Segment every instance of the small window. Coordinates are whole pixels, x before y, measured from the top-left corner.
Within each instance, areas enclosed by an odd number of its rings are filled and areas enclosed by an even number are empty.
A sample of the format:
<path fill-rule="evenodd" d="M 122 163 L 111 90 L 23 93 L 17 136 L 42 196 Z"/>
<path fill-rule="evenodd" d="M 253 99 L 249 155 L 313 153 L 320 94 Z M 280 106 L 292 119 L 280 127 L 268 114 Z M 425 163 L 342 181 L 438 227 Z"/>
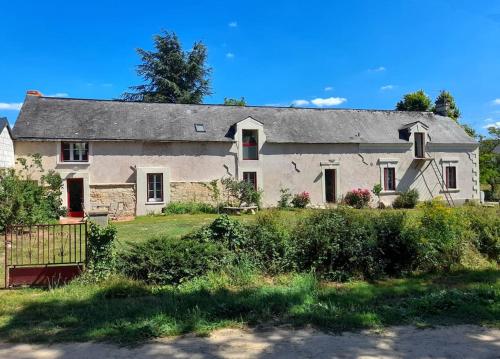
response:
<path fill-rule="evenodd" d="M 386 167 L 388 168 L 384 168 L 384 190 L 387 191 L 395 191 L 396 189 L 395 169 L 396 168 L 392 168 Z"/>
<path fill-rule="evenodd" d="M 61 162 L 88 162 L 88 156 L 89 144 L 85 142 L 61 142 Z"/>
<path fill-rule="evenodd" d="M 454 166 L 447 166 L 446 169 L 446 185 L 447 189 L 457 189 L 456 172 L 456 167 Z"/>
<path fill-rule="evenodd" d="M 243 180 L 248 183 L 252 184 L 255 190 L 257 190 L 257 173 L 255 172 L 243 172 Z"/>
<path fill-rule="evenodd" d="M 417 131 L 414 135 L 415 144 L 414 149 L 415 147 L 415 157 L 418 158 L 423 158 L 425 157 L 424 152 L 425 143 L 424 140 L 424 133 L 418 132 Z"/>
<path fill-rule="evenodd" d="M 163 174 L 159 173 L 152 173 L 147 175 L 147 202 L 163 202 Z"/>
<path fill-rule="evenodd" d="M 243 160 L 258 160 L 258 130 L 242 130 L 243 153 Z"/>
<path fill-rule="evenodd" d="M 195 127 L 195 131 L 198 132 L 206 132 L 204 125 L 205 124 L 196 124 L 194 125 Z"/>

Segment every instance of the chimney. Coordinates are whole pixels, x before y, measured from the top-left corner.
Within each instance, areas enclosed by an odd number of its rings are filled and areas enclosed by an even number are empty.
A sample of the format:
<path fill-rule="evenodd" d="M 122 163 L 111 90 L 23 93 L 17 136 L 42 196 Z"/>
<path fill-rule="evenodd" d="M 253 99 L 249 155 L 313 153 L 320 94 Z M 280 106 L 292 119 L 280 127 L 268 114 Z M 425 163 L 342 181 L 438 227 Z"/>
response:
<path fill-rule="evenodd" d="M 435 113 L 442 116 L 448 116 L 448 112 L 450 109 L 450 104 L 444 99 L 441 101 L 436 103 L 435 108 Z"/>
<path fill-rule="evenodd" d="M 28 95 L 40 97 L 43 97 L 42 93 L 40 91 L 36 90 L 28 90 L 26 94 Z"/>

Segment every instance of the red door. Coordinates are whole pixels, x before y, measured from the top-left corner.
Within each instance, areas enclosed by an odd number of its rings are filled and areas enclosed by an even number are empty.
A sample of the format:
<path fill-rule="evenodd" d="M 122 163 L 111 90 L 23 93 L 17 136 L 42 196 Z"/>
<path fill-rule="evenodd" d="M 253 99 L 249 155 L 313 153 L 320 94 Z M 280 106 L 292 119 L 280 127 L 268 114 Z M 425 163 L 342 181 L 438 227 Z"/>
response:
<path fill-rule="evenodd" d="M 67 188 L 68 210 L 68 215 L 71 217 L 84 217 L 83 203 L 84 199 L 83 184 L 83 178 L 73 178 L 71 179 L 67 179 Z"/>

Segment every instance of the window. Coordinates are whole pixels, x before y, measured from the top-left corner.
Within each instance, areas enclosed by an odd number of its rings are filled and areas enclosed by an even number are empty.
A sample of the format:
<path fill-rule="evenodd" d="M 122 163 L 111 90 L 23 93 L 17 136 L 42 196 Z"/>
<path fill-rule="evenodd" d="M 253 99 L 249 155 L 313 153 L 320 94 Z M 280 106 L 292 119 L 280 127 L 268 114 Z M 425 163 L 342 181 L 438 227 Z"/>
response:
<path fill-rule="evenodd" d="M 206 132 L 205 128 L 203 124 L 196 124 L 194 125 L 195 127 L 195 131 L 198 132 Z"/>
<path fill-rule="evenodd" d="M 457 189 L 456 172 L 456 167 L 454 166 L 447 166 L 446 168 L 445 166 L 446 172 L 446 185 L 447 189 Z"/>
<path fill-rule="evenodd" d="M 88 162 L 88 158 L 89 144 L 85 142 L 62 142 L 61 147 L 61 162 Z"/>
<path fill-rule="evenodd" d="M 258 130 L 242 130 L 243 153 L 243 160 L 258 160 Z"/>
<path fill-rule="evenodd" d="M 424 144 L 425 146 L 424 139 L 424 133 L 420 132 L 416 132 L 414 135 L 415 144 L 414 149 L 415 147 L 415 157 L 418 158 L 423 158 L 425 157 L 424 152 Z"/>
<path fill-rule="evenodd" d="M 384 167 L 384 190 L 387 191 L 395 191 L 396 189 L 395 170 L 395 168 L 386 167 L 385 169 Z"/>
<path fill-rule="evenodd" d="M 252 184 L 255 190 L 257 190 L 257 173 L 255 172 L 243 172 L 243 180 L 248 183 Z"/>
<path fill-rule="evenodd" d="M 163 174 L 159 173 L 152 173 L 147 175 L 147 202 L 163 202 Z"/>

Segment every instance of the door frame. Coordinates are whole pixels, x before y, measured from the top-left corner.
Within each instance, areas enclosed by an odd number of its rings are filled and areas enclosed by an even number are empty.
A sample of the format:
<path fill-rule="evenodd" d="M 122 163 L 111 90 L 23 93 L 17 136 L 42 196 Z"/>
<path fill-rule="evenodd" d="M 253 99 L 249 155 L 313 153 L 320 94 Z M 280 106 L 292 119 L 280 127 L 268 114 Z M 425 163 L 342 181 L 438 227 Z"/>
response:
<path fill-rule="evenodd" d="M 67 196 L 67 200 L 68 216 L 71 217 L 84 217 L 84 210 L 83 210 L 85 198 L 84 179 L 82 178 L 67 178 L 66 180 Z M 82 211 L 71 211 L 70 208 L 71 201 L 70 194 L 70 184 L 73 182 L 81 182 L 81 193 L 82 207 Z"/>
<path fill-rule="evenodd" d="M 333 202 L 326 202 L 326 177 L 325 170 L 330 169 L 335 170 L 335 202 L 333 203 L 338 203 L 342 199 L 340 195 L 340 161 L 336 160 L 332 160 L 327 162 L 321 162 L 320 164 L 322 173 L 322 182 L 321 180 L 322 188 L 322 200 L 323 204 L 330 204 Z"/>
<path fill-rule="evenodd" d="M 337 175 L 337 170 L 334 168 L 325 168 L 323 172 L 324 172 L 325 175 L 324 180 L 325 184 L 324 188 L 325 194 L 324 192 L 325 202 L 329 204 L 332 203 L 337 203 L 337 185 L 336 181 Z M 332 183 L 333 189 L 333 201 L 328 201 L 326 197 L 327 197 L 326 194 L 327 187 L 326 186 L 326 179 L 327 181 L 326 175 L 327 171 L 332 171 L 333 175 L 333 179 Z"/>

